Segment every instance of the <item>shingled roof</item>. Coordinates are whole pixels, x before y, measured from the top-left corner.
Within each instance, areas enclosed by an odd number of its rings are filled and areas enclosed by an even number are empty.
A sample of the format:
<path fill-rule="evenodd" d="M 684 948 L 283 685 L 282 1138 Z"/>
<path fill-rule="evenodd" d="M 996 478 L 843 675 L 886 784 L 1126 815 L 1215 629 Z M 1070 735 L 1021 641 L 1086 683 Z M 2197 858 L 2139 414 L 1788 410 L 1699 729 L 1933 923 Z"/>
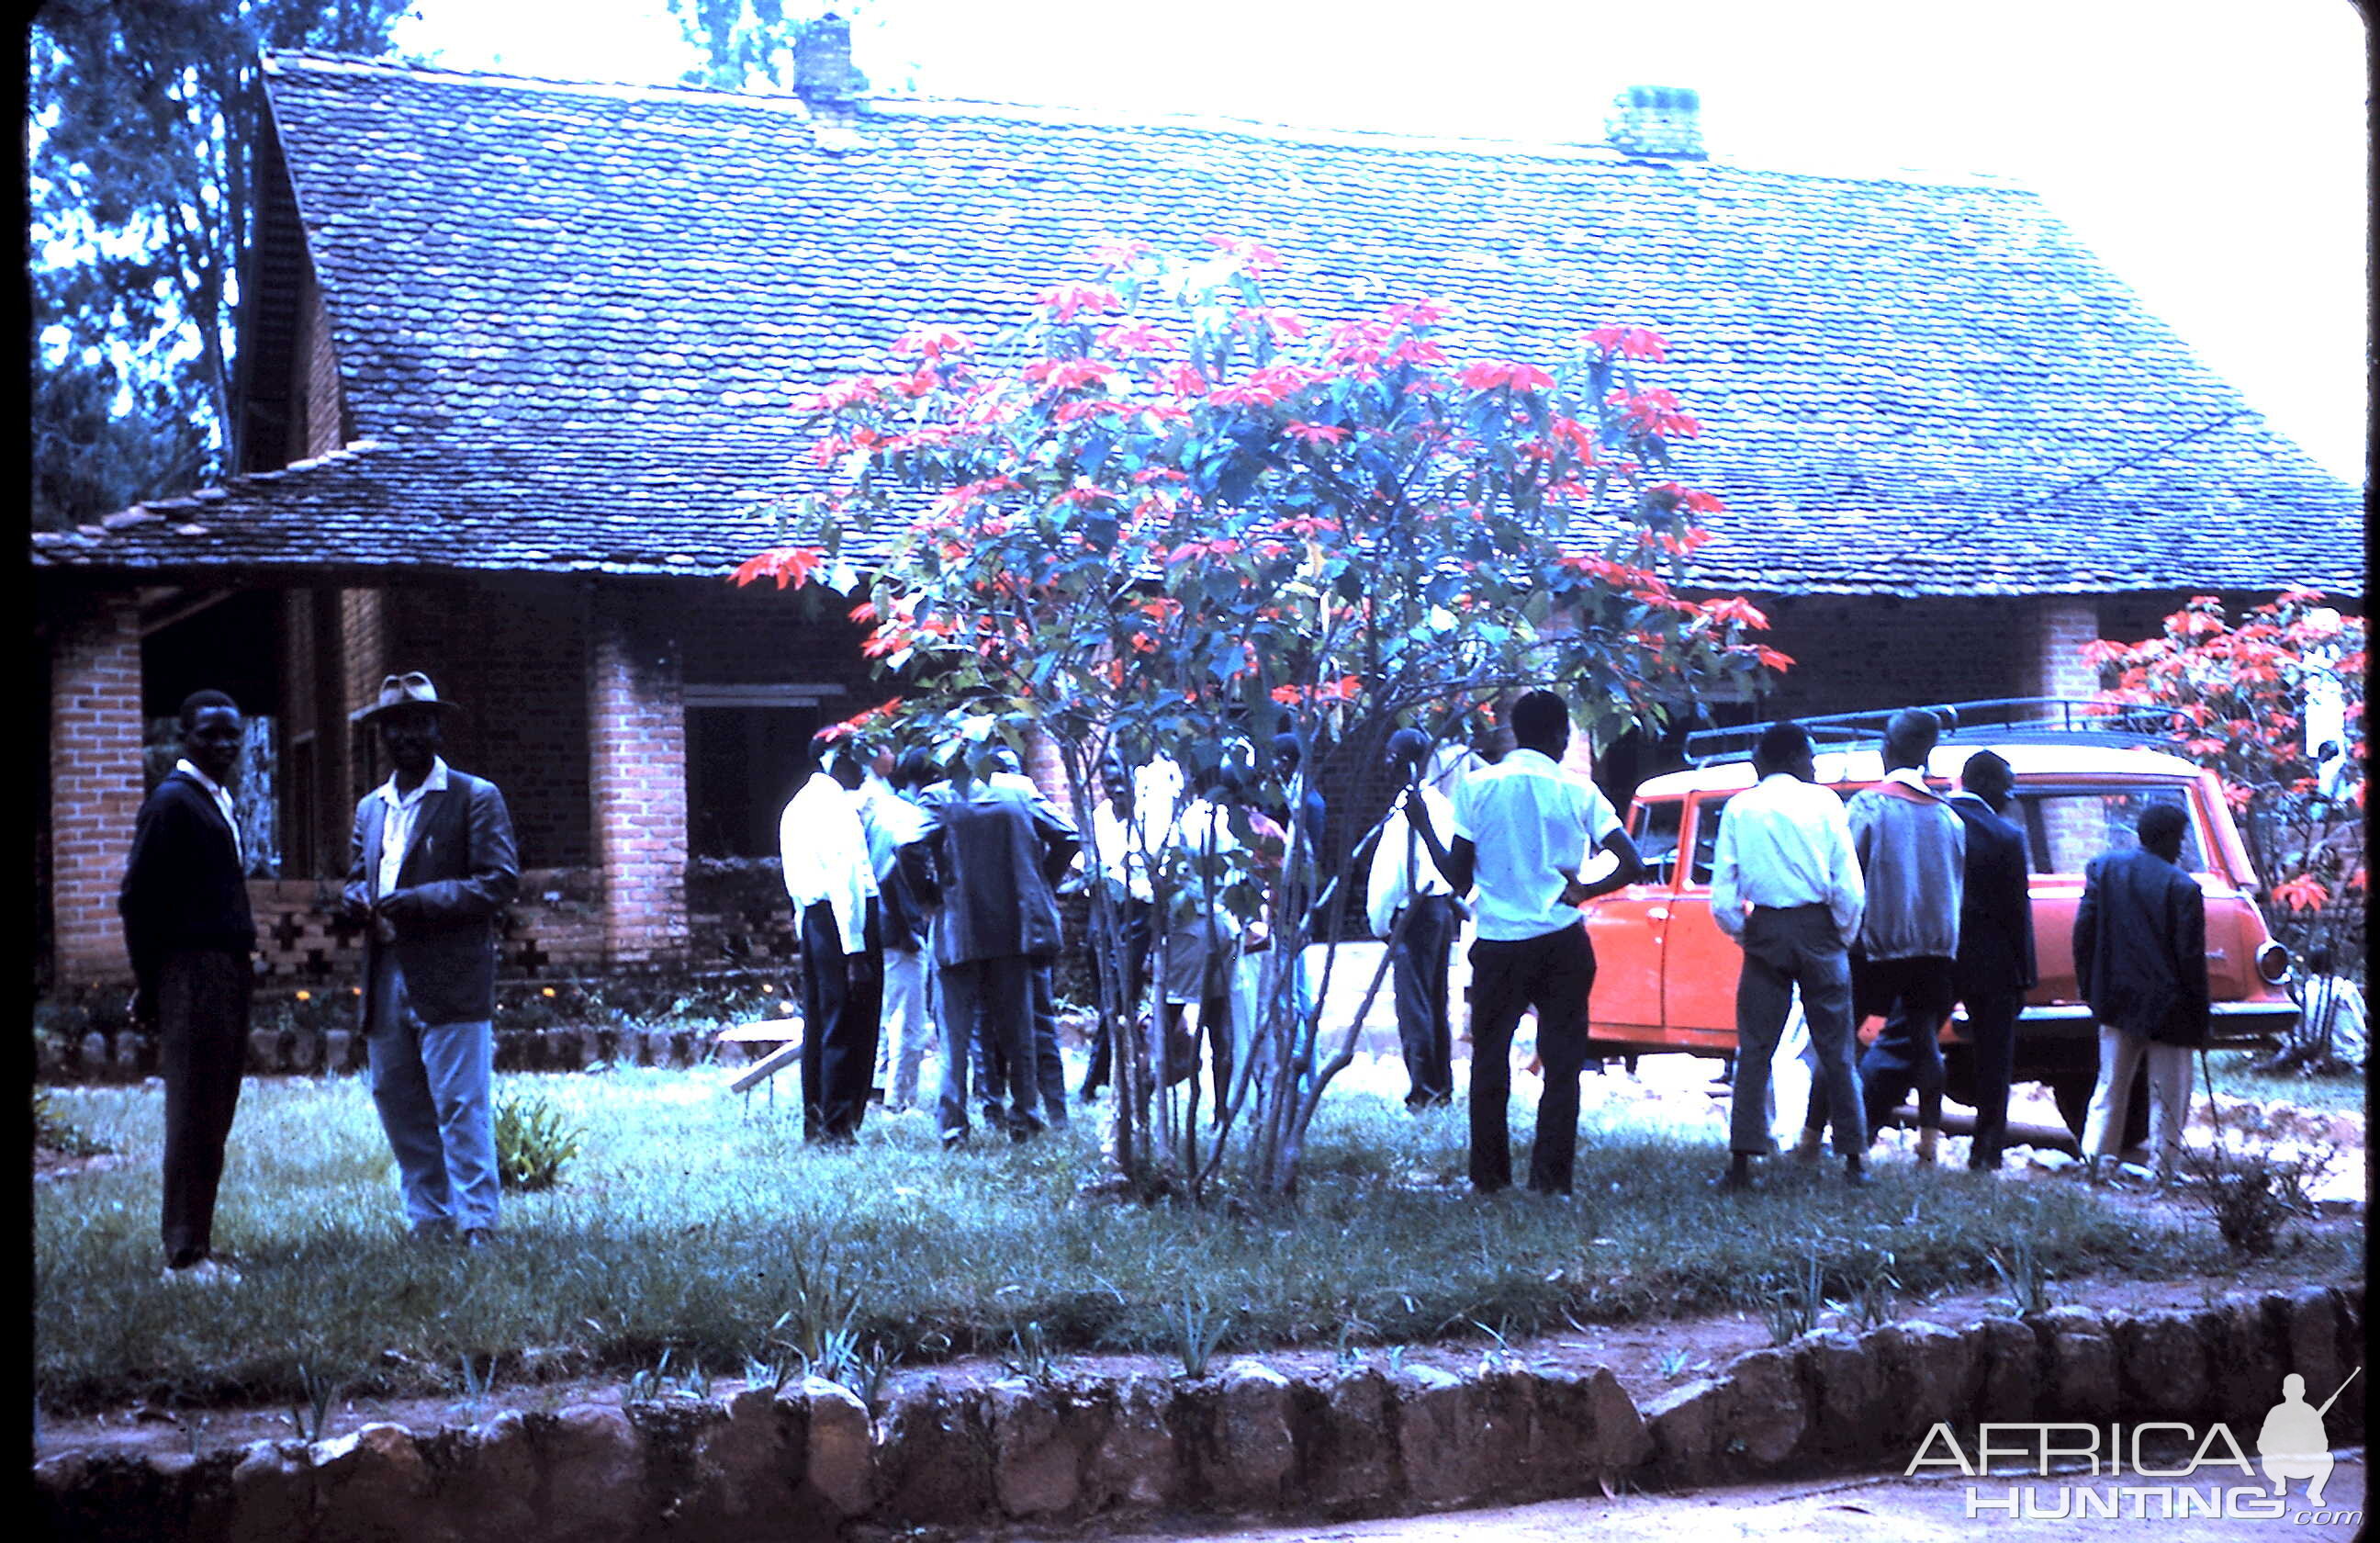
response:
<path fill-rule="evenodd" d="M 808 432 L 786 410 L 798 392 L 880 361 L 883 345 L 914 322 L 1002 324 L 1103 236 L 1191 249 L 1208 232 L 1255 237 L 1289 257 L 1283 300 L 1316 310 L 1434 294 L 1466 325 L 1451 350 L 1553 358 L 1596 322 L 1651 324 L 1674 342 L 1666 374 L 1706 427 L 1681 456 L 1682 474 L 1728 500 L 1700 568 L 1711 586 L 1782 592 L 2012 593 L 2310 585 L 2362 593 L 2362 501 L 2250 409 L 2026 190 L 1991 182 L 1832 177 L 1624 154 L 1607 146 L 1432 140 L 942 101 L 880 100 L 827 116 L 795 99 L 479 76 L 317 55 L 279 55 L 265 67 L 272 115 L 329 314 L 356 444 L 345 454 L 35 542 L 37 563 L 88 569 L 723 572 L 772 535 L 752 504 L 795 489 Z"/>

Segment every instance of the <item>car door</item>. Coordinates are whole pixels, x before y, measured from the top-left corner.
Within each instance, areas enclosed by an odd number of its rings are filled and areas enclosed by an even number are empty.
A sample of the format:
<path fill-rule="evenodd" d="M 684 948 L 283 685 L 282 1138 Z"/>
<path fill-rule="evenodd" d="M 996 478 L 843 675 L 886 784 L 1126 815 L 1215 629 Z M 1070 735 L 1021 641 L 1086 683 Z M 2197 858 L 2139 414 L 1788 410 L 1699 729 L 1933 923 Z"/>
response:
<path fill-rule="evenodd" d="M 1623 887 L 1585 906 L 1586 926 L 1597 954 L 1597 974 L 1588 1009 L 1594 1037 L 1644 1042 L 1661 1027 L 1663 957 L 1679 870 L 1685 801 L 1682 796 L 1640 801 L 1630 812 L 1629 832 L 1649 874 L 1645 881 Z"/>
<path fill-rule="evenodd" d="M 1731 1050 L 1735 1035 L 1735 997 L 1742 959 L 1741 950 L 1718 929 L 1712 917 L 1710 889 L 1718 828 L 1729 794 L 1706 791 L 1693 799 L 1684 848 L 1692 855 L 1669 902 L 1662 983 L 1662 1015 L 1670 1043 Z"/>

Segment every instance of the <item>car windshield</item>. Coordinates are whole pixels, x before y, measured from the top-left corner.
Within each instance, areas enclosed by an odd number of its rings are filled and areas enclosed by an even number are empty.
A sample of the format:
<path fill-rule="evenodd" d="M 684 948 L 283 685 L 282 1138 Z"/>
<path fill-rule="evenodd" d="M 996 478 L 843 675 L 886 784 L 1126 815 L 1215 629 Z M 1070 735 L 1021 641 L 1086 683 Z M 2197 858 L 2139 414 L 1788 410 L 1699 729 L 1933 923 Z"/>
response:
<path fill-rule="evenodd" d="M 2069 787 L 2020 785 L 2008 815 L 2024 829 L 2034 872 L 2080 875 L 2095 856 L 2137 847 L 2136 824 L 2143 810 L 2155 804 L 2190 808 L 2182 788 L 2171 785 Z M 2209 871 L 2194 815 L 2185 831 L 2180 867 L 2190 872 Z"/>

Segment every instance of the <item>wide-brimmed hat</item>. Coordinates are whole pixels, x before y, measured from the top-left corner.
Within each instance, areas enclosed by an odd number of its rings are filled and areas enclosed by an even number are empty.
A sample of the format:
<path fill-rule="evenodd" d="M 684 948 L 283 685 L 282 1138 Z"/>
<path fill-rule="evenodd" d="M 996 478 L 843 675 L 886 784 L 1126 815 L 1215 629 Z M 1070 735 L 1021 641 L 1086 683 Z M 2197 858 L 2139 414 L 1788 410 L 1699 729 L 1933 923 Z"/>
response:
<path fill-rule="evenodd" d="M 458 711 L 456 703 L 440 697 L 434 685 L 427 675 L 419 671 L 400 674 L 388 674 L 382 681 L 377 701 L 351 714 L 351 721 L 359 723 L 370 723 L 382 715 L 402 707 L 425 707 L 437 710 L 443 713 Z"/>

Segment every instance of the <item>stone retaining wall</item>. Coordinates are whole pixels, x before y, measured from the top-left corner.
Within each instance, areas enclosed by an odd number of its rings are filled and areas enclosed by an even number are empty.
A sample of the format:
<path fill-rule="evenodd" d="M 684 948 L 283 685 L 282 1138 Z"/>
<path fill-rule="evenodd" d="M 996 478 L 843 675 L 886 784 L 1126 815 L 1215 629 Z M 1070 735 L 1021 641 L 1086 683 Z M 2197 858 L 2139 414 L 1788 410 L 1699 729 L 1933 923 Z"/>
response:
<path fill-rule="evenodd" d="M 739 1064 L 762 1058 L 771 1047 L 748 1044 L 717 1045 L 717 1028 L 644 1029 L 581 1027 L 512 1029 L 495 1029 L 494 1065 L 498 1071 L 577 1071 L 605 1065 L 683 1068 L 719 1060 Z M 122 1083 L 157 1075 L 155 1039 L 130 1028 L 107 1033 L 91 1029 L 71 1044 L 46 1038 L 35 1040 L 36 1078 L 41 1084 Z M 249 1033 L 245 1069 L 249 1075 L 334 1075 L 362 1071 L 366 1062 L 361 1037 L 349 1029 L 308 1030 L 258 1028 Z M 789 1026 L 789 1038 L 798 1037 L 798 1020 Z"/>
<path fill-rule="evenodd" d="M 692 1399 L 500 1414 L 473 1427 L 418 1432 L 387 1423 L 316 1444 L 267 1440 L 200 1457 L 61 1454 L 35 1465 L 39 1530 L 54 1538 L 335 1543 L 601 1543 L 829 1538 L 854 1523 L 892 1528 L 1062 1523 L 1145 1513 L 1351 1516 L 1557 1498 L 1626 1480 L 1660 1487 L 1905 1462 L 1933 1426 L 2048 1419 L 2223 1421 L 2252 1434 L 2294 1370 L 2318 1403 L 2361 1361 L 2363 1289 L 2358 1285 L 2229 1298 L 2199 1311 L 2122 1317 L 2073 1306 L 1954 1330 L 1920 1322 L 1812 1337 L 1737 1358 L 1722 1376 L 1676 1389 L 1639 1410 L 1609 1369 L 1358 1370 L 1293 1378 L 1249 1359 L 1204 1379 L 926 1383 L 902 1391 L 876 1419 L 854 1393 L 819 1379 Z M 2334 1446 L 2361 1436 L 2363 1401 L 2341 1399 L 2328 1418 Z"/>

